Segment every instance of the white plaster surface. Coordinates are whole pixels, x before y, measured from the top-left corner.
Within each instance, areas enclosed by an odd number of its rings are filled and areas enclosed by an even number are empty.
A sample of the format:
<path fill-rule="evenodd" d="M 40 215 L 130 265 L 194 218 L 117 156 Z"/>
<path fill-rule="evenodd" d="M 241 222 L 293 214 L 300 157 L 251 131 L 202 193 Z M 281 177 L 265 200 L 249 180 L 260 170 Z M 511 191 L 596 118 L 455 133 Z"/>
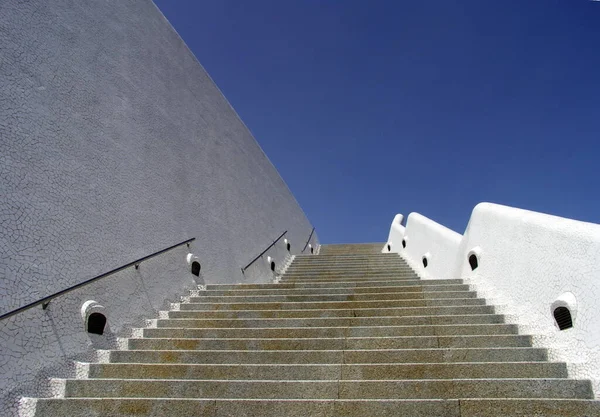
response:
<path fill-rule="evenodd" d="M 89 360 L 94 347 L 112 348 L 131 325 L 156 317 L 157 312 L 191 288 L 207 283 L 266 282 L 273 277 L 265 262 L 257 262 L 242 275 L 241 268 L 285 230 L 294 254 L 304 247 L 312 228 L 299 205 L 254 138 L 182 40 L 151 1 L 0 0 L 0 279 L 0 314 L 9 311 L 191 237 L 197 237 L 190 250 L 202 260 L 201 276 L 194 280 L 185 261 L 189 249 L 184 246 L 91 285 L 55 299 L 45 311 L 38 307 L 0 323 L 0 416 L 15 412 L 13 400 L 19 394 L 33 395 L 47 387 L 43 376 L 69 376 L 75 371 L 71 359 Z M 85 334 L 79 310 L 85 300 L 95 300 L 106 308 L 108 323 L 104 336 Z M 282 242 L 266 253 L 282 262 L 288 254 Z M 312 235 L 311 244 L 318 247 L 317 233 Z"/>
<path fill-rule="evenodd" d="M 600 225 L 594 224 L 488 203 L 481 203 L 475 207 L 464 235 L 454 276 L 465 278 L 481 292 L 493 296 L 494 302 L 504 305 L 505 310 L 525 332 L 536 335 L 536 343 L 549 349 L 553 360 L 567 361 L 571 377 L 592 379 L 597 397 L 600 390 Z M 557 329 L 550 309 L 557 299 L 572 305 L 576 301 L 574 328 L 562 332 Z M 478 268 L 474 271 L 470 269 L 466 255 L 475 247 L 481 247 L 481 257 Z M 572 297 L 564 294 L 571 293 Z"/>
<path fill-rule="evenodd" d="M 408 242 L 405 250 L 399 245 L 394 245 L 391 251 L 399 253 L 423 279 L 461 278 L 496 308 L 496 312 L 505 315 L 507 322 L 518 324 L 521 333 L 534 335 L 534 345 L 548 348 L 551 360 L 567 362 L 571 378 L 592 379 L 597 399 L 600 398 L 600 290 L 600 225 L 588 223 L 490 203 L 481 203 L 475 207 L 463 236 L 444 227 L 417 213 L 410 213 L 403 237 Z M 556 325 L 552 312 L 558 306 L 569 307 L 575 327 L 561 332 Z M 468 261 L 470 253 L 478 256 L 478 267 L 472 271 Z M 388 241 L 397 241 L 400 236 L 393 222 Z M 423 269 L 422 256 L 430 254 L 428 269 Z"/>
<path fill-rule="evenodd" d="M 382 249 L 382 253 L 394 252 L 398 253 L 401 248 L 402 248 L 401 243 L 405 233 L 405 228 L 402 224 L 404 217 L 402 214 L 397 214 L 394 218 L 391 224 L 387 242 Z M 390 250 L 388 250 L 388 245 L 390 246 Z"/>
<path fill-rule="evenodd" d="M 392 252 L 399 253 L 418 274 L 424 279 L 444 279 L 451 278 L 454 272 L 451 266 L 455 265 L 462 236 L 440 224 L 418 213 L 411 213 L 408 217 L 403 237 L 406 241 L 406 248 L 402 248 L 400 236 L 394 238 L 400 242 L 392 247 Z M 422 258 L 428 254 L 428 268 L 423 267 Z M 395 225 L 393 222 L 390 236 L 394 230 Z"/>

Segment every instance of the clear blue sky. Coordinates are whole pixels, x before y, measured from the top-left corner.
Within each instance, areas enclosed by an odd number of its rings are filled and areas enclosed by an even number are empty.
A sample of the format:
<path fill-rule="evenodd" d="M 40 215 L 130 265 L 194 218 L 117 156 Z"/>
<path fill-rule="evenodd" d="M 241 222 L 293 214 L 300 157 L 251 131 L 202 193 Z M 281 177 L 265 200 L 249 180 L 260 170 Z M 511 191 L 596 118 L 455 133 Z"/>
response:
<path fill-rule="evenodd" d="M 331 1 L 155 0 L 158 5 L 243 119 L 297 198 L 324 243 L 385 241 L 394 214 L 416 211 L 462 233 L 477 202 L 488 201 L 600 223 L 600 2 L 569 0 L 450 1 Z"/>

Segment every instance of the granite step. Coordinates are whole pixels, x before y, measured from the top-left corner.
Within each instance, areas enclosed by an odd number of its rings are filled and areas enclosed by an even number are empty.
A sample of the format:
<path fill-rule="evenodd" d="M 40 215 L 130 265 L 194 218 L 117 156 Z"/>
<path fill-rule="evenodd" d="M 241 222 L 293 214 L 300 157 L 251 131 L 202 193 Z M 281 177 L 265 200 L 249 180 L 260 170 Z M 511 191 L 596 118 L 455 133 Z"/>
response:
<path fill-rule="evenodd" d="M 351 308 L 349 309 L 362 308 L 381 308 L 404 307 L 448 306 L 486 305 L 485 298 L 435 298 L 431 299 L 419 298 L 392 300 L 343 301 L 315 302 L 279 302 L 263 303 L 259 302 L 235 303 L 179 303 L 179 310 L 212 311 L 219 311 L 258 310 L 286 310 L 309 309 L 316 309 L 321 310 Z"/>
<path fill-rule="evenodd" d="M 442 324 L 454 324 L 454 320 L 459 317 L 459 324 L 468 324 L 471 317 L 477 324 L 481 321 L 497 323 L 503 323 L 503 316 L 494 314 L 465 314 L 461 315 L 390 316 L 360 317 L 314 317 L 292 318 L 209 318 L 200 319 L 196 318 L 183 318 L 155 319 L 156 327 L 207 328 L 244 328 L 267 327 L 344 327 L 367 326 L 390 326 L 413 325 Z M 481 315 L 485 319 L 478 319 Z"/>
<path fill-rule="evenodd" d="M 215 398 L 324 399 L 371 399 L 400 397 L 405 399 L 456 398 L 537 398 L 592 399 L 593 393 L 590 381 L 548 378 L 505 378 L 479 378 L 446 380 L 441 379 L 387 380 L 214 380 L 207 379 L 195 380 L 178 379 L 176 383 L 167 379 L 56 379 L 52 381 L 54 390 L 59 396 L 67 398 L 78 397 L 92 398 L 129 397 L 136 398 L 150 396 L 157 398 Z"/>
<path fill-rule="evenodd" d="M 162 364 L 124 363 L 113 364 L 85 363 L 78 364 L 82 378 L 109 379 L 164 379 L 187 380 L 199 379 L 206 380 L 381 380 L 421 380 L 454 379 L 527 378 L 567 378 L 566 365 L 562 363 L 540 362 L 489 362 L 487 363 L 438 363 L 416 364 L 304 364 L 300 365 L 227 364 Z"/>
<path fill-rule="evenodd" d="M 513 324 L 468 324 L 430 325 L 379 326 L 331 327 L 310 327 L 276 328 L 272 327 L 254 328 L 182 328 L 166 327 L 137 329 L 145 337 L 172 338 L 302 338 L 357 337 L 396 337 L 433 336 L 465 336 L 517 335 L 518 327 Z"/>
<path fill-rule="evenodd" d="M 109 363 L 158 363 L 203 364 L 219 363 L 224 364 L 330 364 L 353 363 L 434 363 L 457 362 L 539 362 L 547 360 L 547 353 L 545 349 L 526 347 L 511 347 L 503 348 L 495 347 L 493 348 L 439 348 L 405 349 L 315 350 L 199 350 L 119 350 L 109 351 Z"/>
<path fill-rule="evenodd" d="M 178 319 L 202 319 L 206 318 L 227 319 L 268 318 L 272 319 L 305 318 L 348 317 L 390 317 L 444 315 L 467 315 L 494 314 L 494 307 L 486 305 L 461 305 L 445 306 L 416 306 L 363 308 L 313 309 L 273 309 L 259 310 L 255 309 L 247 310 L 186 310 L 164 312 L 169 318 Z"/>
<path fill-rule="evenodd" d="M 486 347 L 531 347 L 531 338 L 527 336 L 516 335 L 496 336 L 461 336 L 457 337 L 447 336 L 433 336 L 363 337 L 297 338 L 186 338 L 182 337 L 154 338 L 147 336 L 143 338 L 131 338 L 127 340 L 127 348 L 131 350 L 318 350 L 323 349 L 327 350 L 394 349 L 413 349 L 447 347 L 467 348 Z"/>
<path fill-rule="evenodd" d="M 410 288 L 406 291 L 443 291 L 454 290 L 457 288 L 468 288 L 468 284 L 441 284 L 436 281 L 428 281 L 426 284 L 414 279 L 403 280 L 394 279 L 390 280 L 383 280 L 359 282 L 319 283 L 294 283 L 264 284 L 264 287 L 231 287 L 223 286 L 221 287 L 209 286 L 204 290 L 194 290 L 193 293 L 201 295 L 242 295 L 263 294 L 263 291 L 272 291 L 272 294 L 292 294 L 300 290 L 311 290 L 310 294 L 314 294 L 342 292 L 374 292 L 401 291 L 402 287 Z"/>
<path fill-rule="evenodd" d="M 535 398 L 513 399 L 398 399 L 354 400 L 338 399 L 332 400 L 310 399 L 297 400 L 275 399 L 214 399 L 116 398 L 45 398 L 39 399 L 27 398 L 22 401 L 22 417 L 45 416 L 67 416 L 74 417 L 107 416 L 137 417 L 141 415 L 149 417 L 182 416 L 213 417 L 229 417 L 233 416 L 248 417 L 362 417 L 366 416 L 393 417 L 403 416 L 422 417 L 440 416 L 447 417 L 512 417 L 535 416 L 554 417 L 577 416 L 600 416 L 600 402 L 596 401 L 576 399 L 539 399 Z"/>

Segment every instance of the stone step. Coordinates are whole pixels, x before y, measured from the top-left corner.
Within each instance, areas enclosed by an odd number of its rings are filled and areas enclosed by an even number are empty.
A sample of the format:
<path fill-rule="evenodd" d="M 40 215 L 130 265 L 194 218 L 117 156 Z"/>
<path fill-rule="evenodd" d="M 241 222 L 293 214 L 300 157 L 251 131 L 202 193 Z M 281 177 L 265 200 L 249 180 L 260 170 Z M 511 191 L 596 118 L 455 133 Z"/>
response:
<path fill-rule="evenodd" d="M 330 309 L 308 309 L 286 310 L 277 309 L 263 310 L 235 310 L 225 311 L 221 310 L 209 311 L 186 310 L 165 312 L 169 318 L 178 319 L 213 319 L 252 319 L 256 318 L 263 319 L 311 318 L 358 317 L 392 317 L 415 316 L 446 315 L 494 314 L 494 307 L 485 305 L 460 305 L 458 306 L 430 306 L 408 307 L 394 307 Z"/>
<path fill-rule="evenodd" d="M 347 301 L 311 302 L 286 302 L 254 303 L 179 303 L 179 310 L 216 311 L 259 310 L 285 310 L 312 309 L 325 310 L 330 309 L 381 308 L 404 307 L 448 306 L 486 305 L 485 299 L 479 298 L 437 298 L 435 299 L 411 299 L 389 300 Z"/>
<path fill-rule="evenodd" d="M 515 378 L 567 378 L 567 369 L 565 363 L 537 362 L 491 362 L 489 363 L 439 363 L 417 364 L 318 364 L 290 365 L 234 364 L 203 364 L 199 365 L 181 364 L 142 364 L 138 363 L 102 364 L 94 363 L 80 365 L 85 370 L 88 378 L 105 379 L 165 379 L 188 380 L 193 379 L 214 380 L 359 380 L 466 379 Z"/>
<path fill-rule="evenodd" d="M 383 317 L 379 316 L 371 317 L 309 317 L 287 318 L 200 318 L 173 318 L 156 320 L 156 327 L 187 328 L 239 328 L 286 327 L 343 327 L 366 326 L 389 326 L 443 324 L 467 324 L 492 323 L 504 323 L 503 315 L 489 314 L 464 314 L 460 315 L 391 316 Z"/>
<path fill-rule="evenodd" d="M 353 274 L 390 273 L 415 273 L 409 266 L 390 265 L 368 266 L 365 265 L 361 266 L 353 266 L 325 267 L 321 266 L 317 267 L 313 266 L 300 266 L 292 264 L 286 269 L 286 274 L 297 273 L 322 274 L 334 273 L 335 274 Z"/>
<path fill-rule="evenodd" d="M 383 272 L 367 273 L 358 273 L 352 274 L 344 273 L 340 274 L 334 273 L 320 273 L 316 274 L 308 273 L 298 273 L 294 272 L 285 274 L 279 281 L 283 283 L 300 281 L 323 282 L 321 281 L 342 282 L 371 281 L 380 280 L 419 280 L 418 276 L 413 272 L 395 272 L 381 271 Z"/>
<path fill-rule="evenodd" d="M 249 417 L 363 417 L 367 416 L 390 417 L 406 416 L 417 417 L 443 416 L 448 417 L 512 417 L 535 416 L 554 417 L 577 416 L 600 416 L 600 401 L 572 399 L 455 399 L 447 400 L 429 399 L 413 400 L 401 399 L 347 400 L 341 399 L 329 400 L 307 399 L 303 400 L 227 399 L 193 399 L 101 398 L 36 399 L 28 398 L 23 401 L 23 408 L 27 413 L 22 417 L 47 416 L 65 416 L 74 417 L 107 416 L 137 417 L 141 415 L 149 417 L 181 416 L 218 417 L 244 416 Z"/>
<path fill-rule="evenodd" d="M 304 328 L 300 327 L 288 328 L 237 328 L 233 329 L 227 328 L 199 328 L 195 329 L 185 328 L 151 328 L 139 329 L 144 337 L 169 338 L 327 338 L 350 337 L 395 337 L 400 336 L 404 337 L 421 336 L 478 336 L 501 335 L 517 335 L 518 327 L 513 324 L 457 324 L 453 325 L 424 325 L 360 327 L 320 327 Z"/>
<path fill-rule="evenodd" d="M 346 275 L 338 277 L 325 276 L 321 277 L 293 276 L 283 277 L 278 282 L 282 284 L 302 284 L 307 283 L 307 284 L 330 283 L 334 286 L 338 283 L 369 283 L 385 281 L 395 282 L 402 281 L 409 281 L 417 285 L 440 285 L 440 283 L 427 283 L 423 284 L 423 281 L 418 279 L 416 276 L 382 275 L 375 277 L 368 277 L 362 276 L 350 277 Z M 458 282 L 455 284 L 462 284 L 462 282 Z"/>
<path fill-rule="evenodd" d="M 405 267 L 409 266 L 406 261 L 398 256 L 378 257 L 348 258 L 338 259 L 331 257 L 316 258 L 312 257 L 306 258 L 296 256 L 291 263 L 291 265 L 302 266 L 336 266 L 343 267 L 348 265 L 352 266 L 357 265 L 392 265 Z"/>
<path fill-rule="evenodd" d="M 419 280 L 415 275 L 411 276 L 407 275 L 403 276 L 399 275 L 382 275 L 370 277 L 361 276 L 351 277 L 347 275 L 342 275 L 338 277 L 326 276 L 320 277 L 294 276 L 290 275 L 282 278 L 278 281 L 283 284 L 304 283 L 331 283 L 335 285 L 339 282 L 348 282 L 359 283 L 364 282 L 366 283 L 380 281 L 410 281 L 420 285 L 440 285 L 439 283 L 431 284 L 420 284 L 424 281 Z M 456 284 L 462 284 L 461 282 Z"/>
<path fill-rule="evenodd" d="M 386 281 L 391 281 L 414 280 L 420 285 L 424 286 L 449 285 L 456 285 L 463 284 L 463 280 L 418 280 L 415 278 L 396 276 L 383 276 L 367 278 L 363 277 L 357 278 L 351 278 L 347 277 L 333 278 L 312 278 L 300 277 L 291 279 L 287 278 L 282 278 L 280 283 L 309 283 L 330 282 L 334 284 L 345 282 L 363 282 Z"/>
<path fill-rule="evenodd" d="M 303 280 L 314 279 L 322 279 L 351 280 L 361 279 L 366 280 L 373 280 L 378 278 L 387 277 L 393 279 L 419 279 L 418 275 L 413 271 L 399 270 L 383 270 L 371 271 L 342 271 L 321 271 L 317 272 L 311 271 L 302 271 L 294 270 L 285 272 L 281 279 L 290 280 L 305 279 Z"/>
<path fill-rule="evenodd" d="M 305 253 L 301 254 L 295 255 L 295 259 L 316 259 L 320 260 L 323 259 L 340 257 L 341 258 L 365 258 L 369 259 L 378 258 L 398 258 L 403 259 L 397 253 L 393 253 L 373 252 L 375 253 L 359 254 L 353 253 L 335 254 L 329 255 L 325 253 L 321 253 L 317 255 Z M 381 246 L 383 249 L 383 242 Z"/>
<path fill-rule="evenodd" d="M 298 283 L 306 282 L 310 283 L 329 282 L 335 283 L 342 282 L 363 282 L 386 281 L 409 281 L 422 282 L 415 274 L 386 274 L 367 276 L 365 274 L 350 276 L 347 273 L 336 277 L 332 275 L 314 276 L 310 276 L 306 274 L 295 274 L 285 275 L 278 281 L 282 284 L 300 282 Z"/>
<path fill-rule="evenodd" d="M 229 295 L 225 294 L 216 296 L 204 295 L 189 298 L 187 302 L 192 303 L 260 303 L 265 302 L 269 303 L 274 302 L 319 302 L 352 301 L 387 300 L 421 299 L 423 298 L 432 299 L 438 296 L 443 298 L 447 293 L 468 292 L 468 286 L 453 286 L 452 290 L 458 290 L 445 292 L 441 291 L 437 292 L 433 291 L 428 294 L 420 291 L 420 287 L 414 287 L 415 291 L 411 293 L 411 287 L 399 287 L 397 289 L 382 289 L 387 292 L 372 292 L 368 291 L 362 292 L 346 291 L 342 291 L 331 293 L 321 293 L 321 291 L 299 291 L 281 295 L 277 293 L 270 295 Z"/>
<path fill-rule="evenodd" d="M 112 379 L 91 379 L 85 380 L 69 379 L 52 381 L 56 391 L 67 397 L 105 398 L 116 397 L 193 398 L 264 398 L 277 399 L 286 398 L 309 399 L 406 398 L 418 399 L 443 398 L 550 398 L 573 399 L 593 399 L 591 383 L 587 381 L 548 378 L 490 379 L 422 380 L 329 380 L 179 380 L 175 383 L 166 379 L 144 379 L 134 380 Z"/>
<path fill-rule="evenodd" d="M 547 353 L 545 349 L 525 347 L 521 348 L 442 348 L 418 349 L 334 350 L 267 350 L 263 351 L 257 350 L 125 350 L 109 351 L 109 363 L 160 363 L 209 364 L 213 363 L 232 364 L 250 363 L 259 364 L 311 364 L 328 363 L 332 364 L 351 363 L 434 363 L 457 362 L 535 362 L 547 360 Z"/>
<path fill-rule="evenodd" d="M 500 314 L 453 314 L 449 315 L 412 316 L 386 317 L 375 317 L 382 320 L 358 321 L 352 323 L 360 323 L 370 326 L 414 326 L 476 324 L 501 324 L 505 322 L 504 316 Z M 291 317 L 286 320 L 304 320 L 304 323 L 295 323 L 300 327 L 337 327 L 352 327 L 350 326 L 342 326 L 347 322 L 341 321 L 325 321 L 328 319 L 342 319 L 345 317 L 332 317 L 317 317 L 321 320 L 316 324 L 325 324 L 322 326 L 313 326 L 314 323 L 308 322 L 314 317 Z M 164 319 L 167 320 L 229 320 L 227 319 L 191 319 Z M 172 326 L 162 324 L 158 327 L 170 327 Z M 280 327 L 279 324 L 271 324 L 272 327 Z M 247 318 L 246 320 L 263 320 L 259 319 Z M 307 312 L 312 310 L 303 310 Z"/>
<path fill-rule="evenodd" d="M 374 260 L 350 261 L 352 262 L 345 261 L 309 262 L 293 261 L 289 267 L 300 268 L 325 269 L 330 268 L 351 269 L 356 268 L 375 268 L 384 267 L 399 268 L 412 269 L 406 263 L 399 259 L 387 259 L 383 260 Z"/>
<path fill-rule="evenodd" d="M 335 284 L 323 283 L 283 283 L 257 284 L 210 284 L 206 285 L 206 289 L 201 291 L 241 291 L 248 292 L 252 291 L 273 290 L 302 289 L 310 289 L 329 288 L 333 289 L 354 288 L 360 288 L 384 286 L 402 286 L 406 282 L 415 284 L 422 281 L 413 279 L 403 280 L 393 279 L 391 280 L 377 280 L 361 282 L 336 282 Z"/>
<path fill-rule="evenodd" d="M 260 294 L 264 291 L 271 291 L 271 294 L 293 294 L 300 290 L 311 291 L 310 294 L 323 294 L 340 292 L 351 293 L 403 291 L 402 288 L 406 288 L 406 291 L 455 291 L 461 288 L 465 291 L 468 291 L 469 286 L 465 284 L 460 284 L 440 285 L 435 280 L 425 282 L 417 280 L 384 280 L 380 281 L 352 282 L 332 283 L 296 283 L 264 284 L 260 287 L 248 288 L 240 287 L 242 288 L 218 288 L 210 285 L 206 290 L 194 290 L 194 292 L 203 295 L 245 295 Z"/>
<path fill-rule="evenodd" d="M 316 259 L 312 258 L 308 259 L 300 259 L 296 257 L 290 265 L 301 267 L 313 267 L 317 268 L 322 267 L 345 267 L 376 266 L 385 265 L 411 268 L 407 263 L 400 258 L 390 258 L 368 259 L 358 259 L 354 260 L 350 259 Z"/>
<path fill-rule="evenodd" d="M 133 350 L 324 350 L 393 349 L 410 349 L 448 347 L 466 348 L 489 347 L 531 347 L 531 336 L 443 336 L 377 337 L 357 338 L 353 337 L 321 338 L 264 338 L 260 339 L 240 338 L 142 338 L 134 338 L 128 339 L 128 349 Z"/>

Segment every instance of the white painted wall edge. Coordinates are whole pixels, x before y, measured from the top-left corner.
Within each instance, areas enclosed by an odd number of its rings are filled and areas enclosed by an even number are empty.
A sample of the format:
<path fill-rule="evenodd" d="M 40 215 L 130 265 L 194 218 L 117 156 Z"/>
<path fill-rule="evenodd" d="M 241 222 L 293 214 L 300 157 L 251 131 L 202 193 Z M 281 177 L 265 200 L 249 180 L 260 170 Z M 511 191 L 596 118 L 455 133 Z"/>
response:
<path fill-rule="evenodd" d="M 402 224 L 404 217 L 402 214 L 397 214 L 394 218 L 391 224 L 387 242 L 382 249 L 382 253 L 395 252 L 401 247 L 401 243 L 405 232 L 405 228 Z"/>
<path fill-rule="evenodd" d="M 418 213 L 411 213 L 408 217 L 405 229 L 396 222 L 397 216 L 392 223 L 388 240 L 392 252 L 399 253 L 416 272 L 424 279 L 445 279 L 451 277 L 458 253 L 462 236 L 440 224 Z"/>

